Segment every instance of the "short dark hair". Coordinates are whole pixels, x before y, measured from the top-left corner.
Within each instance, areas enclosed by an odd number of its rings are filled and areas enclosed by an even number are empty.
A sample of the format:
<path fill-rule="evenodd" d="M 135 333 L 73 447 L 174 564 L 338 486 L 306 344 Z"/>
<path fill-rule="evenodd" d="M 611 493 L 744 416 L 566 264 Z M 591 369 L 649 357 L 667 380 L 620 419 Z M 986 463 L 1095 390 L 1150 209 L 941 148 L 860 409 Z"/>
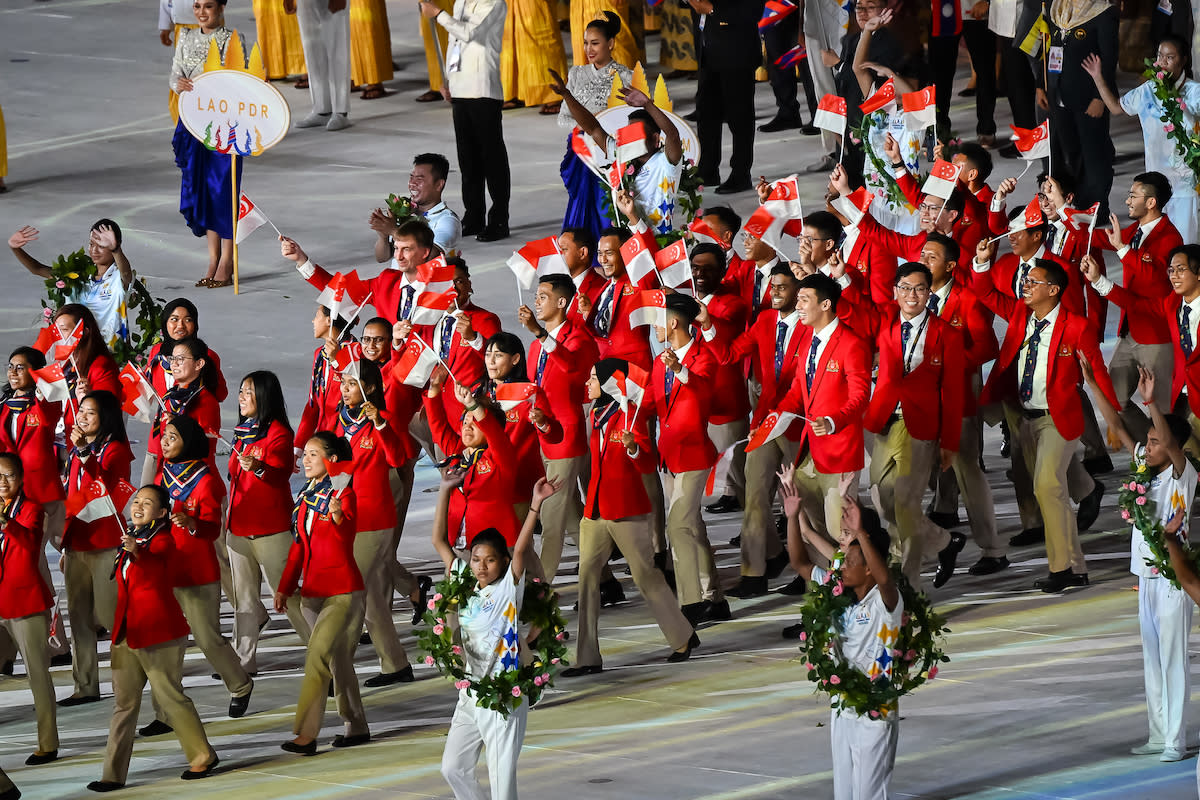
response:
<path fill-rule="evenodd" d="M 811 213 L 803 219 L 803 225 L 817 230 L 822 239 L 837 241 L 842 232 L 842 227 L 835 216 L 827 211 L 822 210 Z"/>
<path fill-rule="evenodd" d="M 920 274 L 925 278 L 928 286 L 932 287 L 933 280 L 931 271 L 923 264 L 919 262 L 906 262 L 899 265 L 897 269 L 895 279 L 896 283 L 905 278 L 913 274 Z"/>
<path fill-rule="evenodd" d="M 866 532 L 868 540 L 878 556 L 885 561 L 888 560 L 891 544 L 891 537 L 883 525 L 877 510 L 867 507 L 861 507 L 861 522 L 862 530 Z M 850 545 L 860 544 L 856 539 Z"/>
<path fill-rule="evenodd" d="M 1191 427 L 1187 420 L 1173 413 L 1168 413 L 1163 415 L 1169 431 L 1177 447 L 1183 448 L 1192 435 Z"/>
<path fill-rule="evenodd" d="M 502 534 L 495 527 L 490 527 L 480 531 L 473 536 L 470 540 L 469 550 L 473 550 L 477 546 L 486 546 L 492 548 L 497 555 L 507 560 L 511 560 L 511 555 L 508 548 L 507 543 Z"/>
<path fill-rule="evenodd" d="M 444 156 L 436 153 L 423 153 L 414 157 L 413 166 L 426 165 L 430 167 L 431 172 L 436 180 L 446 181 L 450 170 L 449 160 Z"/>
<path fill-rule="evenodd" d="M 325 317 L 330 318 L 334 331 L 340 334 L 347 328 L 352 328 L 354 323 L 357 318 L 350 320 L 343 318 L 340 314 L 336 316 L 332 315 L 331 311 L 328 306 L 318 304 L 319 309 Z"/>
<path fill-rule="evenodd" d="M 1134 176 L 1133 183 L 1141 183 L 1145 187 L 1148 195 L 1154 197 L 1157 202 L 1157 208 L 1161 213 L 1172 196 L 1172 190 L 1170 182 L 1163 174 L 1155 171 L 1149 171 Z"/>
<path fill-rule="evenodd" d="M 98 412 L 99 428 L 96 439 L 97 443 L 107 440 L 119 442 L 127 442 L 128 438 L 125 425 L 122 403 L 113 393 L 105 390 L 92 390 L 80 402 L 90 400 L 96 404 Z"/>
<path fill-rule="evenodd" d="M 1035 266 L 1043 269 L 1050 284 L 1056 286 L 1060 289 L 1060 298 L 1066 290 L 1068 283 L 1068 277 L 1066 272 L 1059 263 L 1048 259 L 1035 259 Z"/>
<path fill-rule="evenodd" d="M 615 226 L 608 226 L 601 231 L 598 238 L 602 239 L 606 237 L 613 236 L 617 237 L 622 245 L 634 236 L 631 231 L 627 228 Z"/>
<path fill-rule="evenodd" d="M 412 238 L 419 246 L 430 251 L 434 246 L 434 235 L 432 230 L 423 218 L 410 218 L 397 226 L 393 239 L 400 238 Z"/>
<path fill-rule="evenodd" d="M 726 251 L 717 244 L 710 242 L 702 242 L 693 246 L 689 254 L 689 259 L 694 260 L 697 256 L 706 254 L 715 256 L 722 273 L 726 272 L 727 266 L 727 258 Z"/>
<path fill-rule="evenodd" d="M 1177 255 L 1183 254 L 1187 261 L 1187 267 L 1193 274 L 1200 275 L 1200 245 L 1196 244 L 1183 244 L 1172 249 L 1168 258 L 1168 264 Z"/>
<path fill-rule="evenodd" d="M 96 231 L 103 226 L 107 226 L 111 228 L 113 233 L 116 244 L 118 248 L 122 245 L 123 237 L 121 228 L 115 221 L 107 218 L 103 218 L 96 221 L 91 227 L 90 231 Z"/>
<path fill-rule="evenodd" d="M 47 363 L 45 354 L 41 351 L 29 346 L 21 346 L 14 349 L 10 354 L 9 358 L 16 356 L 23 356 L 32 369 L 44 369 Z"/>
<path fill-rule="evenodd" d="M 1048 179 L 1052 179 L 1058 184 L 1060 192 L 1063 194 L 1064 198 L 1075 196 L 1077 183 L 1075 177 L 1069 170 L 1064 167 L 1057 165 L 1053 173 L 1042 173 L 1038 176 L 1037 181 L 1039 187 Z"/>
<path fill-rule="evenodd" d="M 635 122 L 642 122 L 645 126 L 644 130 L 647 136 L 659 133 L 661 133 L 661 128 L 647 110 L 639 108 L 628 115 L 628 124 Z"/>
<path fill-rule="evenodd" d="M 11 452 L 0 452 L 0 461 L 7 461 L 11 467 L 19 478 L 24 479 L 24 469 L 23 464 L 19 455 Z"/>
<path fill-rule="evenodd" d="M 951 159 L 955 153 L 961 154 L 972 168 L 978 171 L 978 177 L 980 181 L 986 181 L 993 171 L 993 158 L 987 149 L 975 142 L 965 142 L 948 149 L 947 159 Z"/>
<path fill-rule="evenodd" d="M 169 491 L 164 487 L 153 483 L 149 483 L 140 487 L 137 491 L 150 491 L 155 497 L 155 501 L 160 508 L 169 512 L 171 508 L 171 499 Z"/>
<path fill-rule="evenodd" d="M 328 430 L 318 431 L 309 437 L 309 441 L 317 440 L 330 458 L 335 456 L 338 462 L 350 461 L 353 457 L 353 451 L 348 441 L 343 437 L 339 436 Z"/>
<path fill-rule="evenodd" d="M 577 226 L 563 228 L 562 234 L 570 234 L 576 246 L 586 248 L 590 256 L 595 257 L 597 241 L 595 234 L 588 228 Z"/>
<path fill-rule="evenodd" d="M 945 212 L 955 212 L 961 215 L 965 207 L 966 199 L 965 193 L 961 187 L 956 187 L 951 193 L 949 198 L 945 200 L 943 210 Z"/>
<path fill-rule="evenodd" d="M 569 275 L 559 273 L 544 275 L 539 278 L 539 284 L 546 284 L 556 293 L 570 300 L 574 297 L 577 291 L 576 285 Z"/>
<path fill-rule="evenodd" d="M 690 295 L 684 293 L 676 292 L 667 295 L 664 303 L 667 314 L 676 316 L 687 324 L 691 324 L 699 313 L 700 305 L 698 301 Z"/>
<path fill-rule="evenodd" d="M 835 279 L 821 272 L 817 272 L 803 278 L 799 283 L 800 289 L 812 289 L 815 293 L 819 302 L 831 301 L 831 310 L 835 311 L 842 292 L 841 287 Z"/>
<path fill-rule="evenodd" d="M 736 233 L 741 227 L 742 221 L 740 216 L 731 208 L 727 206 L 714 206 L 703 209 L 703 216 L 716 216 L 720 223 L 732 233 Z"/>
<path fill-rule="evenodd" d="M 470 278 L 470 269 L 465 259 L 460 255 L 454 255 L 445 259 L 446 264 L 456 270 L 460 270 L 464 273 L 466 277 Z"/>
<path fill-rule="evenodd" d="M 367 327 L 374 325 L 380 325 L 386 327 L 390 333 L 394 325 L 385 317 L 377 316 L 366 321 L 363 326 L 364 332 Z"/>
<path fill-rule="evenodd" d="M 948 261 L 957 263 L 961 256 L 961 249 L 958 243 L 951 237 L 936 231 L 928 234 L 925 242 L 940 245 L 943 249 L 944 258 Z"/>
<path fill-rule="evenodd" d="M 776 264 L 769 272 L 769 277 L 773 277 L 777 275 L 783 275 L 797 282 L 798 280 L 788 264 L 781 261 L 782 262 Z"/>

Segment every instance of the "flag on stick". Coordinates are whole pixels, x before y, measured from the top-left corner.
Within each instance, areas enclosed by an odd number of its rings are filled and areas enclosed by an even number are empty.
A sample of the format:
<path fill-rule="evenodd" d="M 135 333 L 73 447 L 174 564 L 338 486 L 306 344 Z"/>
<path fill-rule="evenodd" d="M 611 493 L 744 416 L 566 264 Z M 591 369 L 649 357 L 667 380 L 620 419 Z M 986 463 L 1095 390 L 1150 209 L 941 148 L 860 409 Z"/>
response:
<path fill-rule="evenodd" d="M 752 433 L 745 448 L 747 453 L 752 451 L 772 440 L 784 434 L 794 421 L 803 418 L 796 414 L 776 411 L 769 414 L 763 421 Z"/>

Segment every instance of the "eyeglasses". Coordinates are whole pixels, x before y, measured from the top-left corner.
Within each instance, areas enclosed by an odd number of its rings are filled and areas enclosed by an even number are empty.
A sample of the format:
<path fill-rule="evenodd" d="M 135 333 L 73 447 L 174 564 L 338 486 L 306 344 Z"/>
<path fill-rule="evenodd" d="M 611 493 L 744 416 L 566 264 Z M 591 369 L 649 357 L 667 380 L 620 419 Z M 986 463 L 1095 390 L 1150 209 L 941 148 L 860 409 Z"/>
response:
<path fill-rule="evenodd" d="M 30 369 L 28 365 L 22 364 L 17 364 L 11 362 L 7 364 L 7 372 L 20 373 L 28 371 Z"/>
<path fill-rule="evenodd" d="M 363 344 L 382 344 L 388 342 L 390 337 L 382 336 L 362 336 L 359 341 Z"/>
<path fill-rule="evenodd" d="M 1185 266 L 1178 267 L 1168 267 L 1167 272 L 1168 276 L 1180 275 L 1191 272 L 1189 268 Z"/>
<path fill-rule="evenodd" d="M 941 211 L 944 207 L 944 205 L 940 206 L 934 206 L 927 203 L 922 203 L 918 205 L 918 211 L 926 213 L 936 213 Z"/>
<path fill-rule="evenodd" d="M 195 358 L 191 356 L 183 356 L 173 355 L 166 358 L 172 364 L 180 364 L 186 361 L 191 360 L 195 360 Z"/>
<path fill-rule="evenodd" d="M 895 288 L 900 294 L 909 295 L 917 295 L 929 293 L 930 289 L 928 286 L 924 285 L 915 286 L 904 284 L 896 284 Z"/>
<path fill-rule="evenodd" d="M 1037 280 L 1030 277 L 1026 277 L 1022 279 L 1022 286 L 1042 285 L 1047 286 L 1053 285 L 1050 282 Z"/>
<path fill-rule="evenodd" d="M 14 473 L 0 473 L 0 481 L 8 482 L 12 482 L 19 479 L 18 475 Z"/>

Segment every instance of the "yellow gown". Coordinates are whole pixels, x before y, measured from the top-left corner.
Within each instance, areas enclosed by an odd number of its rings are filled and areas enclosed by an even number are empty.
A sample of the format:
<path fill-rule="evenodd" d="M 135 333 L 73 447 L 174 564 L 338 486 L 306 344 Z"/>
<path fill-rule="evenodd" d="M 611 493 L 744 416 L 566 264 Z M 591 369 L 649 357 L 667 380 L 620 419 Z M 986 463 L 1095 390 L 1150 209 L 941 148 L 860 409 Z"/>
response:
<path fill-rule="evenodd" d="M 306 72 L 304 54 L 296 14 L 285 14 L 281 4 L 276 0 L 253 0 L 253 12 L 257 28 L 257 40 L 268 80 L 282 79 L 290 75 L 300 75 Z"/>
<path fill-rule="evenodd" d="M 440 25 L 417 12 L 423 40 L 430 85 L 430 89 L 434 91 L 440 91 L 443 84 L 441 69 L 438 53 L 442 54 L 443 61 L 448 42 L 448 33 Z M 442 10 L 449 12 L 453 12 L 453 0 L 430 0 Z"/>
<path fill-rule="evenodd" d="M 352 82 L 357 85 L 376 84 L 391 80 L 394 75 L 392 61 L 391 40 L 386 7 L 384 0 L 350 0 L 350 41 Z"/>
<path fill-rule="evenodd" d="M 634 64 L 644 61 L 630 26 L 630 17 L 628 0 L 573 0 L 570 4 L 570 22 L 573 57 L 575 65 L 582 65 L 587 63 L 583 47 L 583 34 L 588 23 L 600 17 L 603 10 L 615 12 L 622 20 L 621 30 L 617 37 L 612 55 L 613 60 L 622 64 Z"/>
<path fill-rule="evenodd" d="M 682 70 L 693 71 L 698 69 L 690 10 L 667 2 L 659 7 L 661 22 L 660 66 L 666 71 Z"/>
<path fill-rule="evenodd" d="M 522 100 L 528 107 L 558 102 L 560 98 L 549 88 L 549 70 L 553 69 L 565 77 L 567 65 L 565 51 L 551 0 L 509 0 L 500 59 L 500 71 L 505 101 L 516 99 Z"/>

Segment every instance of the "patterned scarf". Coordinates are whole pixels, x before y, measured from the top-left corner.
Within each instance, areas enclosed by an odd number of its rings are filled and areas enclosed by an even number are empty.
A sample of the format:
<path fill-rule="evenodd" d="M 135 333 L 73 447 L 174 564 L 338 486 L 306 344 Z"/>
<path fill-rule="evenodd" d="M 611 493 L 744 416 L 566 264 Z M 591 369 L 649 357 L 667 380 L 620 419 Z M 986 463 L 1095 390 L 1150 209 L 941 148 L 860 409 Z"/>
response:
<path fill-rule="evenodd" d="M 164 462 L 163 467 L 163 484 L 173 500 L 187 501 L 202 479 L 209 471 L 207 466 L 203 460 L 194 461 Z"/>
<path fill-rule="evenodd" d="M 299 525 L 301 509 L 304 509 L 306 518 L 312 514 L 327 514 L 330 500 L 334 494 L 331 479 L 326 475 L 320 479 L 309 479 L 298 494 L 294 506 L 292 517 L 292 533 L 295 541 L 300 542 L 300 531 Z"/>
<path fill-rule="evenodd" d="M 163 399 L 163 408 L 161 412 L 156 418 L 152 427 L 153 436 L 160 436 L 163 424 L 162 420 L 165 415 L 176 416 L 183 415 L 190 404 L 203 389 L 203 384 L 197 380 L 192 386 L 184 386 L 177 384 L 167 391 Z"/>
<path fill-rule="evenodd" d="M 354 410 L 349 409 L 344 402 L 339 404 L 338 417 L 340 423 L 343 429 L 343 436 L 349 441 L 365 426 L 370 422 L 363 412 L 361 406 Z"/>
<path fill-rule="evenodd" d="M 312 406 L 319 405 L 322 397 L 324 397 L 327 380 L 328 363 L 322 352 L 315 357 L 312 375 L 310 381 L 310 390 L 308 400 L 308 404 Z"/>
<path fill-rule="evenodd" d="M 4 394 L 3 403 L 5 407 L 9 409 L 12 414 L 20 414 L 32 407 L 36 401 L 35 393 L 31 390 L 24 394 L 17 395 L 11 388 L 6 388 Z"/>
<path fill-rule="evenodd" d="M 244 453 L 246 446 L 253 444 L 265 437 L 267 431 L 266 426 L 262 426 L 256 418 L 247 418 L 237 425 L 234 430 L 234 443 L 236 452 Z"/>
<path fill-rule="evenodd" d="M 134 538 L 139 547 L 144 547 L 158 534 L 168 529 L 169 517 L 165 517 L 143 525 L 133 525 L 130 521 L 127 525 L 128 534 Z M 114 559 L 113 570 L 110 579 L 116 575 L 128 561 L 129 554 L 121 547 Z"/>
<path fill-rule="evenodd" d="M 95 457 L 98 464 L 102 464 L 107 450 L 112 443 L 111 437 L 102 441 L 98 439 L 78 447 L 72 447 L 68 457 L 67 475 L 69 479 L 74 463 L 78 462 L 80 466 L 76 473 L 76 477 L 69 489 L 76 490 L 81 487 L 84 470 L 82 463 L 84 459 Z"/>

